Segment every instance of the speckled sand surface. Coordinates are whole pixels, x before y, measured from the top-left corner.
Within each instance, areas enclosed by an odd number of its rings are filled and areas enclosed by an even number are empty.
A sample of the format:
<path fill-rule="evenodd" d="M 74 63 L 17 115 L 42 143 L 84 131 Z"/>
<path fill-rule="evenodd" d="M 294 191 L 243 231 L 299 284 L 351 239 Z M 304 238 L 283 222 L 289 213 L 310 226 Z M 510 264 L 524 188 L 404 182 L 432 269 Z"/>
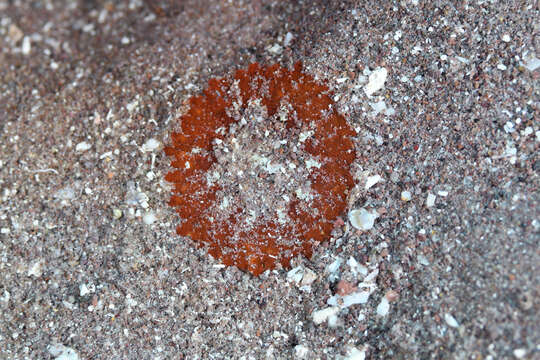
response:
<path fill-rule="evenodd" d="M 540 266 L 539 118 L 540 12 L 534 1 L 197 1 L 44 1 L 0 1 L 0 359 L 264 359 L 336 359 L 537 359 L 540 355 Z M 169 169 L 162 148 L 190 96 L 202 91 L 210 78 L 224 76 L 255 61 L 289 66 L 302 60 L 305 71 L 331 87 L 338 107 L 356 131 L 355 182 L 348 209 L 338 220 L 331 240 L 318 246 L 311 260 L 297 259 L 291 272 L 279 269 L 256 278 L 232 268 L 226 268 L 174 232 L 179 219 L 166 204 L 170 192 L 162 177 Z"/>

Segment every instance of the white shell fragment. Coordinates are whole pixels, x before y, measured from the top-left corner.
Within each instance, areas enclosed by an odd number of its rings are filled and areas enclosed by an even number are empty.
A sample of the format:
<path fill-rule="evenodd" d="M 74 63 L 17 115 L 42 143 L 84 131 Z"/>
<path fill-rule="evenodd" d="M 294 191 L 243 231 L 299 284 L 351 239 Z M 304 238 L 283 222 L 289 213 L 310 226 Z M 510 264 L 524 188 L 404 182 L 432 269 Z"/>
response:
<path fill-rule="evenodd" d="M 385 102 L 383 100 L 373 103 L 369 103 L 369 104 L 372 108 L 374 111 L 374 115 L 376 115 L 380 113 L 385 111 L 387 108 Z"/>
<path fill-rule="evenodd" d="M 540 68 L 540 59 L 539 59 L 534 55 L 534 51 L 529 53 L 523 55 L 523 57 L 524 63 L 519 63 L 530 71 L 535 71 L 539 66 Z"/>
<path fill-rule="evenodd" d="M 347 308 L 354 305 L 362 304 L 366 304 L 368 301 L 370 296 L 376 288 L 376 286 L 370 286 L 364 290 L 360 290 L 350 294 L 343 296 L 336 294 L 327 299 L 327 305 L 343 308 Z"/>
<path fill-rule="evenodd" d="M 524 358 L 527 353 L 527 350 L 522 348 L 518 348 L 518 349 L 513 350 L 513 354 L 517 359 L 521 359 Z"/>
<path fill-rule="evenodd" d="M 343 302 L 342 306 L 346 308 L 347 307 L 358 304 L 363 304 L 367 303 L 368 300 L 371 293 L 368 289 L 363 291 L 357 292 L 347 295 L 342 298 Z"/>
<path fill-rule="evenodd" d="M 361 209 L 357 209 L 353 210 L 348 213 L 348 218 L 350 222 L 353 227 L 359 230 L 366 231 L 372 229 L 374 225 L 375 220 L 377 219 L 379 215 L 376 211 L 368 211 L 362 207 Z"/>
<path fill-rule="evenodd" d="M 344 360 L 365 360 L 366 356 L 366 351 L 365 347 L 361 349 L 360 350 L 354 347 L 351 347 L 348 352 L 346 358 L 345 356 Z"/>
<path fill-rule="evenodd" d="M 324 309 L 318 310 L 313 312 L 312 315 L 313 322 L 317 325 L 321 324 L 338 313 L 340 309 L 336 306 L 332 306 Z"/>
<path fill-rule="evenodd" d="M 300 345 L 296 345 L 294 349 L 295 349 L 295 355 L 297 359 L 306 359 L 309 353 L 309 348 L 303 345 L 299 344 Z"/>
<path fill-rule="evenodd" d="M 77 144 L 75 150 L 78 152 L 83 152 L 90 149 L 92 145 L 84 141 Z"/>
<path fill-rule="evenodd" d="M 369 75 L 368 84 L 365 85 L 364 90 L 367 96 L 372 96 L 374 93 L 383 88 L 388 75 L 388 72 L 386 68 L 378 68 Z"/>
<path fill-rule="evenodd" d="M 457 321 L 451 314 L 447 313 L 445 313 L 444 318 L 445 322 L 451 327 L 455 328 L 459 327 L 459 323 Z"/>
<path fill-rule="evenodd" d="M 290 282 L 294 282 L 297 284 L 299 284 L 303 277 L 304 273 L 302 267 L 299 266 L 294 268 L 287 273 L 287 280 Z"/>
<path fill-rule="evenodd" d="M 67 347 L 61 344 L 52 344 L 47 347 L 49 354 L 53 356 L 56 360 L 80 360 L 79 356 L 75 350 L 69 347 Z"/>
<path fill-rule="evenodd" d="M 30 277 L 32 276 L 36 277 L 40 277 L 42 274 L 42 261 L 39 261 L 35 263 L 28 269 L 27 275 Z"/>
<path fill-rule="evenodd" d="M 54 197 L 60 200 L 72 200 L 76 197 L 76 193 L 74 189 L 69 186 L 65 186 L 67 187 L 62 188 L 55 192 Z"/>
<path fill-rule="evenodd" d="M 95 286 L 96 285 L 83 283 L 79 285 L 79 295 L 82 297 L 94 292 L 95 292 Z"/>
<path fill-rule="evenodd" d="M 386 316 L 388 313 L 390 308 L 388 299 L 385 297 L 383 297 L 376 310 L 378 315 L 382 317 Z"/>
<path fill-rule="evenodd" d="M 294 38 L 293 34 L 289 32 L 285 35 L 285 37 L 283 43 L 283 44 L 285 47 L 289 46 Z"/>
<path fill-rule="evenodd" d="M 31 51 L 31 42 L 30 37 L 26 36 L 23 39 L 21 49 L 22 54 L 25 55 L 29 55 Z"/>
<path fill-rule="evenodd" d="M 158 149 L 161 144 L 159 141 L 153 138 L 152 138 L 148 140 L 142 145 L 141 150 L 144 152 L 151 152 L 157 149 Z"/>
<path fill-rule="evenodd" d="M 435 195 L 430 193 L 427 197 L 426 200 L 426 207 L 433 207 L 435 203 L 436 197 Z"/>
<path fill-rule="evenodd" d="M 382 177 L 379 175 L 374 175 L 369 177 L 368 177 L 366 181 L 365 188 L 367 190 L 369 189 L 382 180 Z"/>
<path fill-rule="evenodd" d="M 149 211 L 145 213 L 142 218 L 143 221 L 146 225 L 150 225 L 154 223 L 157 219 L 157 218 L 154 212 L 153 211 Z"/>

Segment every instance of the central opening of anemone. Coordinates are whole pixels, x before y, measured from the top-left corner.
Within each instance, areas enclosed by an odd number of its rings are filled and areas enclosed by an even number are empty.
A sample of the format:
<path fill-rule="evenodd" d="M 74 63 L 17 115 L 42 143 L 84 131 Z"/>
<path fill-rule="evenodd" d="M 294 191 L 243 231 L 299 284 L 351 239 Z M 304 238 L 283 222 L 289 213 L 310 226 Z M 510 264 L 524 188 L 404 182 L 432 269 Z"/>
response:
<path fill-rule="evenodd" d="M 212 150 L 216 160 L 207 173 L 207 182 L 209 186 L 218 185 L 219 190 L 216 194 L 214 221 L 227 221 L 232 215 L 236 221 L 237 231 L 247 231 L 266 223 L 289 224 L 292 220 L 289 215 L 292 201 L 299 200 L 305 208 L 309 208 L 309 202 L 316 197 L 309 179 L 311 169 L 321 167 L 319 159 L 304 151 L 304 143 L 313 133 L 312 129 L 302 127 L 301 122 L 297 121 L 293 108 L 283 99 L 276 114 L 269 116 L 267 109 L 259 99 L 252 99 L 245 106 L 235 103 L 227 112 L 235 120 L 227 129 L 221 128 L 216 131 L 221 137 L 213 139 Z"/>

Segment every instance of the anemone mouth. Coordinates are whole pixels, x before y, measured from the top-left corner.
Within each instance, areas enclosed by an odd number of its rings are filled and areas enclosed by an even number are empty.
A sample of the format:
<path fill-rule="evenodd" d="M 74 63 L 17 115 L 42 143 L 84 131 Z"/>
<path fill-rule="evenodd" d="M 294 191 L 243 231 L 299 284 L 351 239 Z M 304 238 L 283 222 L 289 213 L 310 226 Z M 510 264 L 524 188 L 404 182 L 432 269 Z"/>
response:
<path fill-rule="evenodd" d="M 237 70 L 232 77 L 211 80 L 202 94 L 189 99 L 189 109 L 179 120 L 179 130 L 171 134 L 171 144 L 165 148 L 165 154 L 172 158 L 171 165 L 174 169 L 166 175 L 166 180 L 174 184 L 170 203 L 183 220 L 176 230 L 179 235 L 190 237 L 198 246 L 207 246 L 209 254 L 228 265 L 258 275 L 266 270 L 275 268 L 278 263 L 287 269 L 292 258 L 301 254 L 310 258 L 315 244 L 328 239 L 335 219 L 345 210 L 347 193 L 354 184 L 349 168 L 355 157 L 354 146 L 351 138 L 354 132 L 343 116 L 336 111 L 327 86 L 316 82 L 311 75 L 303 73 L 299 63 L 291 70 L 277 65 L 265 66 L 254 63 L 245 70 Z"/>

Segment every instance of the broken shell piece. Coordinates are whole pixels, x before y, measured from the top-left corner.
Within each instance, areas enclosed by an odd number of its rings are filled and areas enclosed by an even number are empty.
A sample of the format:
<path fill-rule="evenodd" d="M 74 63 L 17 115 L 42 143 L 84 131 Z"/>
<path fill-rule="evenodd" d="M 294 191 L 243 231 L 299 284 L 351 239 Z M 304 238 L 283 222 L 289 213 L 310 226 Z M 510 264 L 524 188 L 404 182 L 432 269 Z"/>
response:
<path fill-rule="evenodd" d="M 366 231 L 372 229 L 374 225 L 375 219 L 377 219 L 379 215 L 376 211 L 368 211 L 364 208 L 352 210 L 348 213 L 348 217 L 350 222 L 353 227 L 359 230 Z"/>
<path fill-rule="evenodd" d="M 161 144 L 159 141 L 153 138 L 151 138 L 148 140 L 142 145 L 141 150 L 144 152 L 151 152 L 159 148 Z"/>
<path fill-rule="evenodd" d="M 381 300 L 381 301 L 377 307 L 376 312 L 377 310 L 377 315 L 381 316 L 382 317 L 387 315 L 390 307 L 388 299 L 385 297 L 384 296 Z"/>
<path fill-rule="evenodd" d="M 379 182 L 383 180 L 381 176 L 379 175 L 372 175 L 374 176 L 369 176 L 366 180 L 365 189 L 368 190 Z"/>
<path fill-rule="evenodd" d="M 369 76 L 368 83 L 364 88 L 365 93 L 368 97 L 373 95 L 374 93 L 383 88 L 388 75 L 388 70 L 385 68 L 378 68 L 372 72 Z"/>
<path fill-rule="evenodd" d="M 321 324 L 330 318 L 337 315 L 340 309 L 336 306 L 332 306 L 321 310 L 317 310 L 312 313 L 312 317 L 313 321 L 316 325 L 320 325 Z"/>

